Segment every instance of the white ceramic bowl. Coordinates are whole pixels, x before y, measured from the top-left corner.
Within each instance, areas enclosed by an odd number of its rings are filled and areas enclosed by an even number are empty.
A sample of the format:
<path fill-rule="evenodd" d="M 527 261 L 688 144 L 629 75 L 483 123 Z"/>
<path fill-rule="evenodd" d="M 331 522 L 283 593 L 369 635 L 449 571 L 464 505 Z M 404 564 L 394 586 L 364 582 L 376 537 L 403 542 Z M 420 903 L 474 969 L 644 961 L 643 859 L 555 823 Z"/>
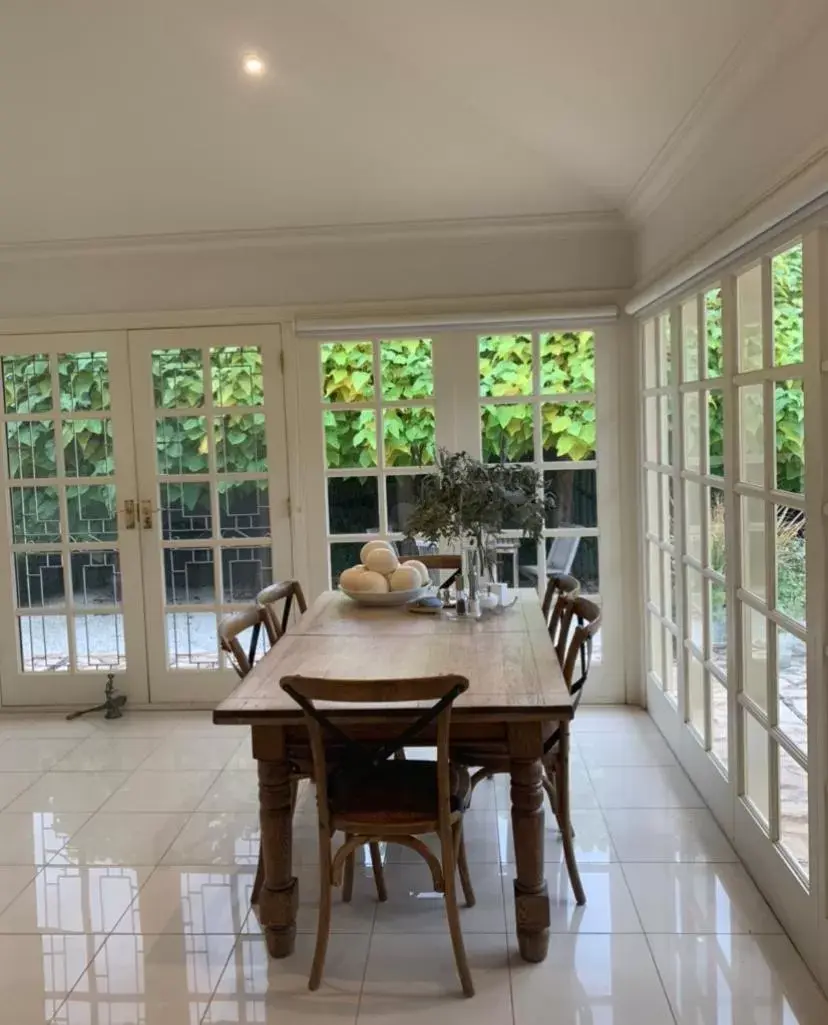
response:
<path fill-rule="evenodd" d="M 358 591 L 348 590 L 340 585 L 339 590 L 352 600 L 361 605 L 377 607 L 389 607 L 400 606 L 417 599 L 429 592 L 429 585 L 409 590 L 381 592 Z"/>

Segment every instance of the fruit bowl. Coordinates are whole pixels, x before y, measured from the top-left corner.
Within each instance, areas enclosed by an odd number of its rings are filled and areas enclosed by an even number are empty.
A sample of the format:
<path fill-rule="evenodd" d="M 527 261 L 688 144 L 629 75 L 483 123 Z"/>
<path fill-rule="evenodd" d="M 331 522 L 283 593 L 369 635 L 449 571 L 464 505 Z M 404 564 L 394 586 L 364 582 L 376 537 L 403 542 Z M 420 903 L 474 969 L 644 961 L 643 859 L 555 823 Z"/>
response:
<path fill-rule="evenodd" d="M 376 607 L 391 607 L 400 606 L 420 598 L 430 591 L 430 586 L 423 586 L 409 590 L 381 592 L 360 591 L 348 590 L 340 585 L 339 590 L 352 600 L 360 605 Z"/>

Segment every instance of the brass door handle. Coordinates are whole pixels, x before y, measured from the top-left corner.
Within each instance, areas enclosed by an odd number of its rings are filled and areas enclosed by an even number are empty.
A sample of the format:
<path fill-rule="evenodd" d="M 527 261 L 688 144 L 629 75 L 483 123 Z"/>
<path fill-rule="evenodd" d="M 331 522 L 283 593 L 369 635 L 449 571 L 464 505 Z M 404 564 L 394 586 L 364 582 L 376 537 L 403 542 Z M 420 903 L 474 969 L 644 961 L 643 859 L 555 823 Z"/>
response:
<path fill-rule="evenodd" d="M 149 500 L 142 500 L 140 504 L 141 506 L 141 524 L 144 529 L 153 529 L 153 513 L 152 502 Z"/>
<path fill-rule="evenodd" d="M 136 507 L 137 503 L 134 499 L 125 500 L 123 508 L 124 520 L 124 527 L 127 531 L 136 529 L 137 522 Z"/>

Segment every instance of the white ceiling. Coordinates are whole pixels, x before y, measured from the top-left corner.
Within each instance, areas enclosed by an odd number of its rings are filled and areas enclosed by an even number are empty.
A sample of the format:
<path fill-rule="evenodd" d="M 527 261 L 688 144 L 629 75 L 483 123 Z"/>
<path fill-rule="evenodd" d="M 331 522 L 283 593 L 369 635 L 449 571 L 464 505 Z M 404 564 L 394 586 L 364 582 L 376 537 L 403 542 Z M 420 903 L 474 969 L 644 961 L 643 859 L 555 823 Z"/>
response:
<path fill-rule="evenodd" d="M 332 0 L 71 0 L 2 0 L 0 15 L 0 242 L 565 213 L 621 209 L 637 182 L 740 43 L 762 28 L 774 0 Z M 240 73 L 242 55 L 251 50 L 264 55 L 269 71 L 257 81 Z"/>

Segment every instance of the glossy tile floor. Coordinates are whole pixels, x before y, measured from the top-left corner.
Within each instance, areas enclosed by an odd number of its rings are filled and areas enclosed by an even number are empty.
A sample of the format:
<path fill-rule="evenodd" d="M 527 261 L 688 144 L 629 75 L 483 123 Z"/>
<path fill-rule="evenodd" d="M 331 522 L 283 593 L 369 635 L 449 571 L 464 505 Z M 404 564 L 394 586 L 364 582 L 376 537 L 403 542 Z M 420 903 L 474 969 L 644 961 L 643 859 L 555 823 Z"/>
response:
<path fill-rule="evenodd" d="M 129 714 L 121 721 L 85 720 L 70 724 L 57 717 L 0 717 L 0 1020 L 11 1025 L 177 1025 L 302 1022 L 306 1025 L 417 1023 L 641 1025 L 826 1025 L 828 1006 L 773 915 L 644 712 L 620 709 L 582 709 L 576 722 L 573 764 L 576 841 L 589 902 L 579 910 L 572 901 L 555 831 L 547 829 L 547 877 L 552 898 L 552 935 L 547 962 L 526 966 L 516 957 L 511 892 L 512 852 L 506 780 L 482 785 L 467 820 L 467 840 L 478 904 L 461 915 L 478 995 L 471 1001 L 460 998 L 440 899 L 430 892 L 425 870 L 410 851 L 394 847 L 387 852 L 388 903 L 376 903 L 370 876 L 360 871 L 352 904 L 336 906 L 324 984 L 316 995 L 305 989 L 315 929 L 316 844 L 312 793 L 302 794 L 296 820 L 295 862 L 302 892 L 296 955 L 287 961 L 269 961 L 249 900 L 257 853 L 256 781 L 245 729 L 212 727 L 206 714 Z"/>

